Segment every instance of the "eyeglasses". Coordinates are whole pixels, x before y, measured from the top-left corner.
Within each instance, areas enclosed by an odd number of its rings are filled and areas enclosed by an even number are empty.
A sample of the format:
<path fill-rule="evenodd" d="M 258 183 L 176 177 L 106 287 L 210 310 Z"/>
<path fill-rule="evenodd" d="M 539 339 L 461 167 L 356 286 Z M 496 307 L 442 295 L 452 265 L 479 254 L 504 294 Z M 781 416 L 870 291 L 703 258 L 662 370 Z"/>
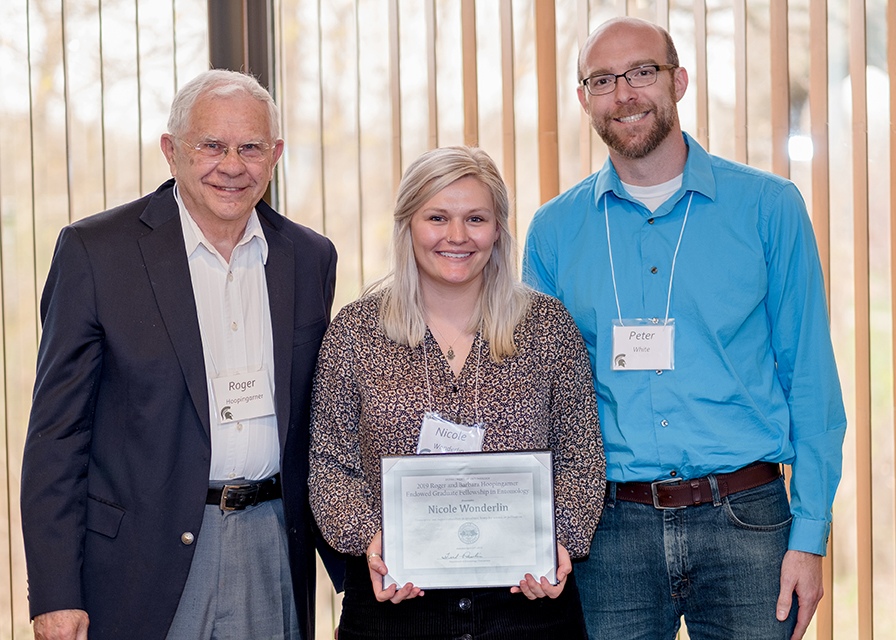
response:
<path fill-rule="evenodd" d="M 231 149 L 236 149 L 238 155 L 245 163 L 259 163 L 265 160 L 272 145 L 262 142 L 247 142 L 235 147 L 231 147 L 222 142 L 214 140 L 205 140 L 195 144 L 190 143 L 180 138 L 175 138 L 196 152 L 204 162 L 211 162 L 218 163 L 224 160 Z"/>
<path fill-rule="evenodd" d="M 654 65 L 643 65 L 629 70 L 621 74 L 601 74 L 588 77 L 580 82 L 591 96 L 595 96 L 607 94 L 613 92 L 618 78 L 624 77 L 632 88 L 642 88 L 656 83 L 659 71 L 676 69 L 678 65 L 667 64 L 663 65 Z"/>

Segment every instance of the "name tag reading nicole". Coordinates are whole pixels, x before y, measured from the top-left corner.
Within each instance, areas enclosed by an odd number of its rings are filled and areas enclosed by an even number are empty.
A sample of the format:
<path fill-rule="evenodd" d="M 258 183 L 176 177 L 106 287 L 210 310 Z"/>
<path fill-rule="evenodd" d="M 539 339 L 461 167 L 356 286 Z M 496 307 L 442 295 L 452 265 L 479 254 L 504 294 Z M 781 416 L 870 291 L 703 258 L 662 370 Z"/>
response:
<path fill-rule="evenodd" d="M 273 394 L 267 370 L 263 369 L 253 372 L 220 377 L 212 379 L 217 414 L 221 424 L 271 415 L 275 412 Z"/>

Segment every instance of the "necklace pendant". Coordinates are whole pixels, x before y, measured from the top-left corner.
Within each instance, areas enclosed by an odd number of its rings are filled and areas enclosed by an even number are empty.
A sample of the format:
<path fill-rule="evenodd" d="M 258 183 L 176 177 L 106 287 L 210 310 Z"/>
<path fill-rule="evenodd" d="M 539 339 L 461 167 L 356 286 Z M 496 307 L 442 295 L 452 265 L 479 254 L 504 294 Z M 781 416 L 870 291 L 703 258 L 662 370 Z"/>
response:
<path fill-rule="evenodd" d="M 449 348 L 446 354 L 446 356 L 448 360 L 452 360 L 455 358 L 455 354 L 452 347 L 450 345 Z"/>

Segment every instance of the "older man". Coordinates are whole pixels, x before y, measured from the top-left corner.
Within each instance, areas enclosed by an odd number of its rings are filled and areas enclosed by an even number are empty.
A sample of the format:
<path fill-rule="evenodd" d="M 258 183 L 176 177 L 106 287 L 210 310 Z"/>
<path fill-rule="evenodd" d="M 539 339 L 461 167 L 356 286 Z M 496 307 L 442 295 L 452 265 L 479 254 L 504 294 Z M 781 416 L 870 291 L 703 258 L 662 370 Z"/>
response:
<path fill-rule="evenodd" d="M 527 276 L 537 288 L 561 298 L 576 320 L 591 354 L 607 461 L 607 500 L 588 560 L 576 568 L 590 637 L 618 639 L 673 639 L 683 614 L 691 639 L 786 639 L 802 637 L 821 597 L 821 564 L 830 527 L 832 501 L 840 476 L 845 416 L 830 340 L 822 275 L 811 225 L 802 199 L 792 182 L 708 154 L 681 130 L 676 106 L 689 84 L 668 32 L 650 23 L 625 17 L 605 23 L 590 36 L 579 55 L 579 101 L 610 151 L 603 169 L 542 207 L 530 226 L 525 257 Z M 780 474 L 780 462 L 793 465 L 790 504 Z"/>
<path fill-rule="evenodd" d="M 146 197 L 74 223 L 61 231 L 41 303 L 43 330 L 23 468 L 22 507 L 31 610 L 37 639 L 75 639 L 92 639 L 313 638 L 314 541 L 306 488 L 310 383 L 319 345 L 328 322 L 334 289 L 336 254 L 330 241 L 278 215 L 261 200 L 283 150 L 278 111 L 267 91 L 248 75 L 220 70 L 203 73 L 177 92 L 161 147 L 174 178 Z"/>

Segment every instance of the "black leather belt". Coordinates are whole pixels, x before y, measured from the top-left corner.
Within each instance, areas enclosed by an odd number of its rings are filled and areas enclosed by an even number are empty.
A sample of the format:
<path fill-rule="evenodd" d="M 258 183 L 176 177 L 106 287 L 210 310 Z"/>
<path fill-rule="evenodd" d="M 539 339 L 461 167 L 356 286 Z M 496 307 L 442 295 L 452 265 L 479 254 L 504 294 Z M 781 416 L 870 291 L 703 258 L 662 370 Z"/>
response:
<path fill-rule="evenodd" d="M 270 478 L 253 483 L 226 486 L 208 489 L 206 505 L 218 505 L 224 511 L 242 510 L 268 500 L 277 499 L 282 497 L 280 473 Z"/>
<path fill-rule="evenodd" d="M 650 505 L 660 509 L 673 509 L 713 502 L 711 487 L 708 476 L 686 480 L 671 479 L 652 482 L 616 483 L 616 499 Z M 756 462 L 733 472 L 725 474 L 715 474 L 720 498 L 742 491 L 764 485 L 777 479 L 781 474 L 780 465 L 767 462 Z"/>

